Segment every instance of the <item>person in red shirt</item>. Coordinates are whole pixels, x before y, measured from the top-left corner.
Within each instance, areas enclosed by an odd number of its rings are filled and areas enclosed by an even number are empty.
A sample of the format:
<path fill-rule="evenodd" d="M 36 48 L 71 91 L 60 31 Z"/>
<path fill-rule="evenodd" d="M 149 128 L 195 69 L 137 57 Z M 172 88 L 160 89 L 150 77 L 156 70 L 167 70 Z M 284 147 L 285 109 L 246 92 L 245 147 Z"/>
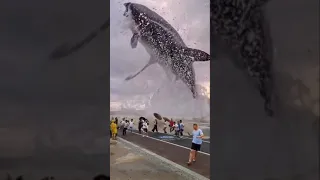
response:
<path fill-rule="evenodd" d="M 170 131 L 171 133 L 174 129 L 173 125 L 174 127 L 174 123 L 173 119 L 171 119 L 170 123 L 169 127 L 170 125 Z"/>

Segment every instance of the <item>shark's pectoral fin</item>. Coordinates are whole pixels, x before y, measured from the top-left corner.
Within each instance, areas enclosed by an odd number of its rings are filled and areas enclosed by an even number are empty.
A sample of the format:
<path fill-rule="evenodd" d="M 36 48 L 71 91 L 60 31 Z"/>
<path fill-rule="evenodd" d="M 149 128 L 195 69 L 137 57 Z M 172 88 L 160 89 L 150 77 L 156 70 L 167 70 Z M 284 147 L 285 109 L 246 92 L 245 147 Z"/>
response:
<path fill-rule="evenodd" d="M 131 75 L 124 79 L 127 81 L 132 79 L 142 72 L 143 71 L 149 66 L 157 62 L 155 58 L 152 56 L 151 55 L 149 62 L 139 71 L 135 74 L 133 75 Z"/>
<path fill-rule="evenodd" d="M 210 61 L 210 55 L 207 53 L 201 50 L 189 48 L 185 48 L 184 47 L 183 52 L 184 55 L 193 57 L 195 59 L 192 61 Z"/>
<path fill-rule="evenodd" d="M 139 37 L 140 37 L 138 33 L 134 33 L 131 39 L 131 43 L 130 41 L 131 45 L 131 47 L 134 48 L 136 48 L 138 43 Z"/>

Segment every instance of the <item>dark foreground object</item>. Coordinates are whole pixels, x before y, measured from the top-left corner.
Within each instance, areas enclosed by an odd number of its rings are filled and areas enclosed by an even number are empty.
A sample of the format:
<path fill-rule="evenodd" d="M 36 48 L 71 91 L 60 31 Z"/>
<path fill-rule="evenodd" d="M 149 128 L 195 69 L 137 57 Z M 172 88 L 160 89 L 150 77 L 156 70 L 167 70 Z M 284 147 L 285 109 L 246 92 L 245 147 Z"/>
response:
<path fill-rule="evenodd" d="M 197 162 L 193 163 L 190 167 L 186 163 L 188 160 L 190 149 L 187 149 L 159 141 L 131 133 L 126 136 L 122 138 L 133 143 L 151 151 L 159 155 L 180 165 L 189 169 L 210 179 L 210 156 L 199 153 L 197 155 Z M 191 147 L 191 143 L 190 141 L 190 145 Z"/>
<path fill-rule="evenodd" d="M 109 27 L 110 19 L 106 20 L 101 26 L 89 34 L 84 38 L 78 42 L 72 45 L 65 43 L 56 48 L 50 55 L 50 59 L 58 59 L 66 57 L 82 48 L 90 42 L 95 38 L 97 37 L 99 33 L 103 32 Z"/>
<path fill-rule="evenodd" d="M 106 176 L 106 175 L 101 174 L 96 176 L 92 179 L 95 180 L 110 180 L 110 176 Z M 5 180 L 24 180 L 23 176 L 19 176 L 16 178 L 10 177 L 12 176 L 8 174 L 7 177 L 7 179 Z M 49 177 L 45 177 L 40 180 L 58 180 L 56 179 L 52 176 L 47 176 Z"/>

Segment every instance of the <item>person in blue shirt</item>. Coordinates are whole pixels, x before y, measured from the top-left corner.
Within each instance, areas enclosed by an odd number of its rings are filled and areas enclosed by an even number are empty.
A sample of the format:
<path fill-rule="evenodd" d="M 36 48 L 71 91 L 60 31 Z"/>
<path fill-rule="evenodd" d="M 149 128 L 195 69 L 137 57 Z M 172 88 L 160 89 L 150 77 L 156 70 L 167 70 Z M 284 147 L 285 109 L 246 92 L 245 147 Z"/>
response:
<path fill-rule="evenodd" d="M 200 151 L 201 146 L 203 137 L 204 137 L 204 135 L 201 129 L 200 130 L 197 124 L 193 124 L 193 131 L 192 133 L 193 137 L 192 141 L 191 150 L 189 156 L 189 161 L 186 163 L 189 165 L 191 165 L 191 163 L 196 161 L 197 150 L 198 151 Z"/>

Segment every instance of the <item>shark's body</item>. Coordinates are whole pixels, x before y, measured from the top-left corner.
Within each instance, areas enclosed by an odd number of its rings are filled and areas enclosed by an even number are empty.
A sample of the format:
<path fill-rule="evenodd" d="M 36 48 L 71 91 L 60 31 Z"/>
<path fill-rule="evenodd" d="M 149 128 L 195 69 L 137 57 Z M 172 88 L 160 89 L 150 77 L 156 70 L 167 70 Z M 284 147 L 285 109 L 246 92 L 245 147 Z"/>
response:
<path fill-rule="evenodd" d="M 264 101 L 264 106 L 265 110 L 269 116 L 273 116 L 273 111 L 271 107 L 271 102 L 273 94 L 272 60 L 272 42 L 269 31 L 268 23 L 265 18 L 264 8 L 270 0 L 213 0 L 210 2 L 211 16 L 211 40 L 211 51 L 216 55 L 223 53 L 229 57 L 239 69 L 241 69 L 253 79 Z"/>
<path fill-rule="evenodd" d="M 131 41 L 132 48 L 136 47 L 138 43 L 142 44 L 150 56 L 149 62 L 139 72 L 132 76 L 129 76 L 126 80 L 132 79 L 133 78 L 140 73 L 150 65 L 156 63 L 163 67 L 166 72 L 174 74 L 176 78 L 182 80 L 192 92 L 194 98 L 197 96 L 195 79 L 195 75 L 193 67 L 193 61 L 210 61 L 210 55 L 200 50 L 188 48 L 178 33 L 171 25 L 155 12 L 140 4 L 132 3 L 125 3 L 126 10 L 124 15 L 132 20 L 130 28 L 133 34 Z"/>

